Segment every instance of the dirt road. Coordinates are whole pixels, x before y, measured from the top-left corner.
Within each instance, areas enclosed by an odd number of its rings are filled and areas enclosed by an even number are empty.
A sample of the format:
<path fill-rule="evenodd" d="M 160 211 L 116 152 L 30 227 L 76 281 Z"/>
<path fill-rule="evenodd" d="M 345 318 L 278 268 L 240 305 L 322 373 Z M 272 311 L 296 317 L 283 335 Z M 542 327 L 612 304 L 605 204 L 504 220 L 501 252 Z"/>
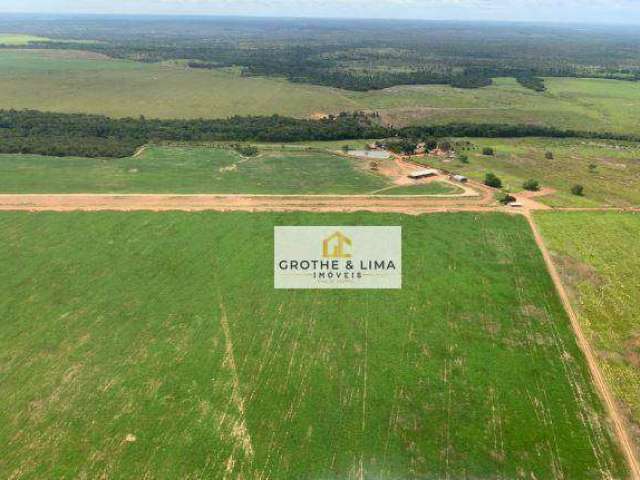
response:
<path fill-rule="evenodd" d="M 414 214 L 451 209 L 492 209 L 486 195 L 471 197 L 382 196 L 298 195 L 292 196 L 270 195 L 212 195 L 136 194 L 117 195 L 107 194 L 28 194 L 22 195 L 2 194 L 0 198 L 0 210 L 41 211 L 74 211 L 113 210 L 117 211 L 146 210 L 156 211 L 179 210 L 189 211 L 210 210 L 226 211 L 231 210 L 254 211 L 350 211 L 364 210 L 379 212 L 397 212 Z"/>

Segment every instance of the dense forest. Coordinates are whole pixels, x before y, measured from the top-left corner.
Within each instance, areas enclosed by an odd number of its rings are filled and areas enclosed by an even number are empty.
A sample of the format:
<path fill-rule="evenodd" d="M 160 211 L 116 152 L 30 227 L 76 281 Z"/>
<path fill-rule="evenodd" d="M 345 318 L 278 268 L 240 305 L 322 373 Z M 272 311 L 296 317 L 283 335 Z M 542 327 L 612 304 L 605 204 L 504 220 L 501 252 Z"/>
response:
<path fill-rule="evenodd" d="M 381 126 L 375 114 L 351 113 L 315 120 L 296 119 L 274 115 L 266 117 L 235 117 L 219 120 L 150 120 L 143 117 L 118 119 L 97 115 L 50 113 L 28 110 L 21 111 L 0 110 L 0 153 L 24 153 L 54 156 L 121 157 L 132 155 L 139 146 L 149 142 L 176 141 L 184 142 L 221 141 L 237 141 L 284 142 L 382 138 L 415 139 L 419 140 L 452 137 L 523 137 L 527 136 L 601 138 L 630 141 L 640 141 L 639 136 L 574 131 L 531 125 L 470 124 L 427 125 L 397 129 Z"/>
<path fill-rule="evenodd" d="M 386 88 L 394 85 L 443 84 L 466 88 L 476 88 L 491 84 L 492 78 L 504 76 L 515 77 L 521 85 L 538 92 L 545 91 L 543 77 L 592 77 L 640 81 L 640 31 L 627 27 L 591 27 L 587 30 L 576 26 L 465 23 L 457 22 L 368 21 L 175 17 L 39 17 L 8 16 L 0 19 L 0 31 L 38 34 L 51 38 L 53 42 L 33 43 L 26 48 L 82 49 L 114 57 L 146 62 L 181 60 L 190 68 L 217 68 L 238 67 L 244 76 L 280 76 L 289 80 L 360 91 Z"/>

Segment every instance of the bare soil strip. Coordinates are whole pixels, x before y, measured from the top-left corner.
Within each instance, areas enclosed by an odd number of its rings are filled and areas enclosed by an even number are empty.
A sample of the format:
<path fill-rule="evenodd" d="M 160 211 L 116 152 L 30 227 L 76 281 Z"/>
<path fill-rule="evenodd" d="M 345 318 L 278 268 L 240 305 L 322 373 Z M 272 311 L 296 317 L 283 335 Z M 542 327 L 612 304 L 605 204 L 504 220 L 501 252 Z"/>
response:
<path fill-rule="evenodd" d="M 250 433 L 248 429 L 245 417 L 245 401 L 241 391 L 238 370 L 236 365 L 235 356 L 231 332 L 224 304 L 220 300 L 220 322 L 225 338 L 225 347 L 224 364 L 230 371 L 232 380 L 231 389 L 231 396 L 230 400 L 235 408 L 237 416 L 232 422 L 231 433 L 236 443 L 236 447 L 227 460 L 226 463 L 227 468 L 225 478 L 232 478 L 233 472 L 237 462 L 235 456 L 235 451 L 237 447 L 240 447 L 249 464 L 253 464 L 254 450 Z M 255 475 L 254 478 L 259 478 L 263 475 Z"/>
<path fill-rule="evenodd" d="M 620 412 L 612 394 L 598 366 L 594 352 L 582 328 L 564 287 L 559 274 L 545 245 L 541 234 L 531 215 L 527 213 L 526 217 L 531 227 L 536 242 L 542 254 L 548 270 L 561 300 L 568 315 L 579 346 L 585 357 L 595 385 L 612 423 L 621 448 L 627 460 L 630 470 L 630 480 L 640 480 L 640 464 L 623 416 Z"/>
<path fill-rule="evenodd" d="M 136 158 L 142 156 L 142 155 L 145 151 L 147 149 L 147 145 L 143 145 L 136 150 L 132 157 L 132 158 Z"/>
<path fill-rule="evenodd" d="M 384 212 L 419 213 L 450 208 L 488 207 L 493 199 L 485 193 L 481 196 L 469 197 L 384 196 L 297 195 L 291 196 L 265 195 L 214 195 L 128 194 L 124 195 L 102 194 L 0 195 L 0 210 L 37 211 L 90 211 L 105 210 L 126 211 L 139 210 L 162 211 L 173 210 L 196 211 L 203 210 L 286 211 L 352 211 L 363 210 Z"/>

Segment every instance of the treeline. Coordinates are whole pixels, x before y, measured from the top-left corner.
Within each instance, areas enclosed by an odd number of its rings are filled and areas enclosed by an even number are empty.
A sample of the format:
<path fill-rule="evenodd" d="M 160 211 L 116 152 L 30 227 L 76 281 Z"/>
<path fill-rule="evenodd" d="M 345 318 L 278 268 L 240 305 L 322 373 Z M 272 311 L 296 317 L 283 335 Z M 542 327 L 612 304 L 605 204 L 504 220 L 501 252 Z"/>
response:
<path fill-rule="evenodd" d="M 131 155 L 140 146 L 151 141 L 248 141 L 279 142 L 336 140 L 362 138 L 379 138 L 393 135 L 393 130 L 379 125 L 376 116 L 361 113 L 343 114 L 319 120 L 296 119 L 277 115 L 260 117 L 232 117 L 225 119 L 165 120 L 149 120 L 143 117 L 116 119 L 98 115 L 52 113 L 29 110 L 0 110 L 0 153 L 30 153 L 55 156 L 122 157 Z"/>
<path fill-rule="evenodd" d="M 517 76 L 516 79 L 519 84 L 526 88 L 533 90 L 537 92 L 542 92 L 546 91 L 546 87 L 543 78 L 532 76 L 527 75 L 525 76 Z"/>
<path fill-rule="evenodd" d="M 188 68 L 203 69 L 214 69 L 221 68 L 221 65 L 217 63 L 199 62 L 191 61 L 187 63 Z"/>
<path fill-rule="evenodd" d="M 0 153 L 28 153 L 54 156 L 123 157 L 132 155 L 138 147 L 150 142 L 173 141 L 177 142 L 246 141 L 270 142 L 325 141 L 395 137 L 399 138 L 422 139 L 452 137 L 548 137 L 565 138 L 572 137 L 609 139 L 627 141 L 640 141 L 640 136 L 607 133 L 574 131 L 534 125 L 475 124 L 462 123 L 394 128 L 381 125 L 376 114 L 346 113 L 318 120 L 289 118 L 275 115 L 264 117 L 233 117 L 224 119 L 164 120 L 150 120 L 143 117 L 115 119 L 98 115 L 51 113 L 28 110 L 0 110 Z"/>
<path fill-rule="evenodd" d="M 7 136 L 5 131 L 0 138 L 0 154 L 29 154 L 60 157 L 73 156 L 93 158 L 98 157 L 111 157 L 118 158 L 131 156 L 139 146 L 145 143 L 132 139 L 119 139 L 84 136 L 77 137 L 71 136 L 46 136 L 42 135 L 24 136 Z"/>
<path fill-rule="evenodd" d="M 306 83 L 337 88 L 354 91 L 363 91 L 378 90 L 400 85 L 448 85 L 460 88 L 477 88 L 490 85 L 493 80 L 489 77 L 471 72 L 458 72 L 451 69 L 441 68 L 420 68 L 412 70 L 377 70 L 321 68 L 296 65 L 281 69 L 279 65 L 253 65 L 242 69 L 242 76 L 281 76 L 294 83 Z"/>
<path fill-rule="evenodd" d="M 286 77 L 289 81 L 299 83 L 308 83 L 355 91 L 363 91 L 378 90 L 400 85 L 449 85 L 460 88 L 476 88 L 490 85 L 493 79 L 477 75 L 462 73 L 438 73 L 425 69 L 421 69 L 413 71 L 368 71 L 348 70 L 296 69 L 296 71 L 286 73 Z M 242 74 L 246 76 L 259 75 L 260 71 L 250 68 L 245 68 Z"/>
<path fill-rule="evenodd" d="M 432 125 L 407 127 L 396 130 L 399 137 L 423 139 L 432 138 L 460 137 L 503 138 L 544 137 L 557 138 L 578 138 L 640 142 L 640 135 L 609 133 L 611 132 L 600 132 L 568 130 L 536 125 L 483 124 L 459 123 L 454 123 L 443 125 Z"/>

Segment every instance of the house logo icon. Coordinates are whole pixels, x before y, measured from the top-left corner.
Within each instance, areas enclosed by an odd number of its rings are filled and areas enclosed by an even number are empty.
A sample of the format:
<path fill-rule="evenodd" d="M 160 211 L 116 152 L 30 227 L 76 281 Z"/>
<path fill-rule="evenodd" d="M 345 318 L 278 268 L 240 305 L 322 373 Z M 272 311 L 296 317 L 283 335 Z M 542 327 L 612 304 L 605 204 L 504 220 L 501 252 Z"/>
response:
<path fill-rule="evenodd" d="M 339 231 L 337 231 L 323 240 L 322 251 L 323 251 L 322 256 L 325 258 L 351 258 L 351 253 L 347 253 L 347 247 L 352 247 L 352 240 Z"/>

